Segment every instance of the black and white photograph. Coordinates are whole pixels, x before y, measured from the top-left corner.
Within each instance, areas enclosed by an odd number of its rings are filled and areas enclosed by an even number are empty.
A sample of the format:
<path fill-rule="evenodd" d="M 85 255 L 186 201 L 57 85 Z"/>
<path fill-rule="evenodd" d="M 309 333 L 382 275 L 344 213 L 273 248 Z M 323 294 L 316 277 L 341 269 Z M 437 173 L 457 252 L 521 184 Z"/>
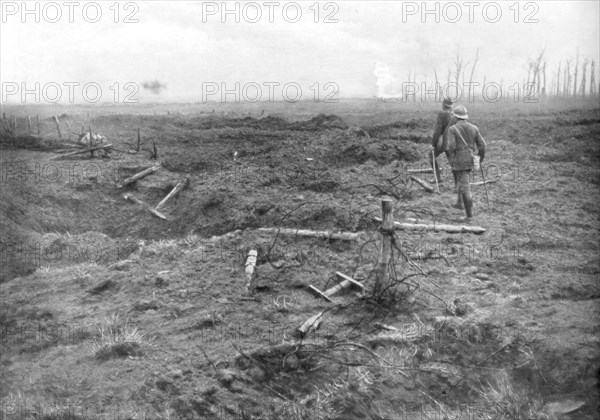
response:
<path fill-rule="evenodd" d="M 0 420 L 596 420 L 600 415 L 600 0 L 366 1 L 0 0 Z"/>

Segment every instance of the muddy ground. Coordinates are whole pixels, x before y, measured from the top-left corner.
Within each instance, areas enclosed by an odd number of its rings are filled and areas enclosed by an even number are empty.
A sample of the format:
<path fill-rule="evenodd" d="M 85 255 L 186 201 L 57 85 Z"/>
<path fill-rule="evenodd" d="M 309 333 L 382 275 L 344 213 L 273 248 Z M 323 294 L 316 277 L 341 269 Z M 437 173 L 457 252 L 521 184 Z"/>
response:
<path fill-rule="evenodd" d="M 368 100 L 335 104 L 272 104 L 262 109 L 196 105 L 120 107 L 7 108 L 1 111 L 19 116 L 16 136 L 2 131 L 1 272 L 1 418 L 318 419 L 372 418 L 591 419 L 598 418 L 599 239 L 600 108 L 595 104 L 470 104 L 471 121 L 478 125 L 488 144 L 484 175 L 496 183 L 474 187 L 476 224 L 487 229 L 482 235 L 398 231 L 391 269 L 393 298 L 381 302 L 371 294 L 381 235 L 372 217 L 381 215 L 381 197 L 393 197 L 396 221 L 414 217 L 428 222 L 457 223 L 462 214 L 448 207 L 454 198 L 446 157 L 441 195 L 428 193 L 409 179 L 408 169 L 425 168 L 436 104 L 414 106 Z M 112 152 L 61 157 L 70 147 L 66 122 L 73 133 L 90 126 L 114 144 Z M 280 235 L 258 231 L 264 226 L 360 233 L 357 242 Z M 334 296 L 332 304 L 309 293 L 309 284 L 323 291 L 337 283 L 336 271 L 365 282 L 366 294 L 353 290 Z M 179 182 L 188 178 L 188 186 L 161 209 L 168 220 L 158 218 L 123 198 L 127 192 L 154 206 Z M 259 251 L 252 293 L 246 293 L 245 259 L 250 248 Z M 160 161 L 160 170 L 121 189 L 115 184 Z M 296 328 L 323 310 L 320 327 L 303 336 Z M 25 115 L 40 115 L 40 137 L 30 137 Z M 59 141 L 52 115 L 60 117 L 64 139 Z M 143 141 L 137 153 L 137 128 Z M 154 141 L 159 157 L 151 159 Z"/>

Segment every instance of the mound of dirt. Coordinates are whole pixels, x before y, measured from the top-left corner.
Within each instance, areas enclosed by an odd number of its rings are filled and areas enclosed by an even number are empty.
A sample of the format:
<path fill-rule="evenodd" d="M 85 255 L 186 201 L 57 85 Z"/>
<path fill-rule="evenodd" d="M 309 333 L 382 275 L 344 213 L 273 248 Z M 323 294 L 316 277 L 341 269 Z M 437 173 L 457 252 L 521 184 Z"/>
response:
<path fill-rule="evenodd" d="M 342 129 L 344 130 L 348 128 L 348 125 L 338 116 L 334 114 L 328 115 L 323 114 L 319 114 L 307 121 L 302 122 L 298 122 L 290 126 L 290 129 L 300 130 L 315 131 L 329 129 Z"/>
<path fill-rule="evenodd" d="M 369 143 L 359 144 L 353 144 L 341 151 L 333 151 L 332 161 L 339 166 L 345 166 L 357 164 L 362 164 L 370 160 L 380 164 L 388 164 L 395 160 L 412 162 L 419 160 L 419 153 L 418 149 L 413 143 L 406 141 L 395 141 L 374 139 L 376 140 Z"/>
<path fill-rule="evenodd" d="M 48 150 L 53 150 L 63 148 L 57 142 L 29 135 L 14 135 L 7 131 L 0 131 L 0 149 L 18 149 L 39 150 L 43 151 Z"/>

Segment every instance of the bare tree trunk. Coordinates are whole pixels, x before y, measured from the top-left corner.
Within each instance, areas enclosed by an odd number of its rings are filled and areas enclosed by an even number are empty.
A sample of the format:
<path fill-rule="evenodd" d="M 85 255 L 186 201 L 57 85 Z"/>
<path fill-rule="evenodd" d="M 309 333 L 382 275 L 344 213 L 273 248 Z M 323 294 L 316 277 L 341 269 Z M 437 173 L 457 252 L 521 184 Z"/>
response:
<path fill-rule="evenodd" d="M 561 66 L 561 62 L 559 62 L 559 65 L 557 75 L 557 83 L 556 92 L 556 96 L 560 96 L 561 92 L 560 88 L 560 84 Z"/>
<path fill-rule="evenodd" d="M 590 96 L 592 96 L 596 94 L 596 90 L 595 71 L 595 61 L 593 60 L 592 59 L 590 71 L 591 72 L 590 83 Z"/>
<path fill-rule="evenodd" d="M 583 63 L 582 75 L 582 79 L 580 87 L 580 95 L 585 97 L 586 93 L 586 73 L 588 62 L 587 58 Z"/>
<path fill-rule="evenodd" d="M 474 70 L 476 66 L 478 59 L 479 47 L 476 52 L 476 56 L 471 70 L 469 81 L 469 98 L 471 98 L 472 80 L 473 80 Z"/>
<path fill-rule="evenodd" d="M 574 96 L 578 95 L 577 94 L 577 84 L 578 66 L 578 61 L 579 59 L 578 54 L 578 50 L 577 52 L 576 59 L 576 63 L 574 73 L 573 95 Z"/>

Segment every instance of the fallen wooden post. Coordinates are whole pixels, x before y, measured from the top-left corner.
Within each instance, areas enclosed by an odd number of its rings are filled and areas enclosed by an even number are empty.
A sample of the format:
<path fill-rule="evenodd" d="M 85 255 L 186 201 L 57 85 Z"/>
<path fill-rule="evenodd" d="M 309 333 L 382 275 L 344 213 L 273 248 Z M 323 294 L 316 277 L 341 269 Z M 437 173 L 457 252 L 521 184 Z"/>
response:
<path fill-rule="evenodd" d="M 143 207 L 151 213 L 156 216 L 164 220 L 168 219 L 161 213 L 157 211 L 149 205 L 143 201 L 139 199 L 132 194 L 125 194 L 124 193 L 123 198 L 127 200 L 135 203 Z"/>
<path fill-rule="evenodd" d="M 356 241 L 360 238 L 360 233 L 347 232 L 343 232 L 337 233 L 326 231 L 315 231 L 303 229 L 277 228 L 259 228 L 258 231 L 272 233 L 278 233 L 284 235 L 291 235 L 307 237 L 314 237 L 318 238 L 340 240 L 352 241 Z"/>
<path fill-rule="evenodd" d="M 257 250 L 250 250 L 246 261 L 246 265 L 245 270 L 247 282 L 246 285 L 246 291 L 250 293 L 252 286 L 252 281 L 257 260 Z"/>
<path fill-rule="evenodd" d="M 123 187 L 132 183 L 154 172 L 159 169 L 161 165 L 157 164 L 158 165 L 153 166 L 142 171 L 125 180 L 117 185 L 117 188 L 123 188 Z"/>
<path fill-rule="evenodd" d="M 325 311 L 321 311 L 321 312 L 313 316 L 303 323 L 297 330 L 300 334 L 302 337 L 306 336 L 310 329 L 316 330 L 320 326 L 321 320 L 322 315 L 326 312 Z"/>
<path fill-rule="evenodd" d="M 495 183 L 499 181 L 500 178 L 495 178 L 497 179 L 483 181 L 473 182 L 475 183 L 470 183 L 471 186 L 479 186 L 487 184 Z"/>
<path fill-rule="evenodd" d="M 433 169 L 408 169 L 407 168 L 406 173 L 414 173 L 412 174 L 420 173 L 424 173 L 428 174 L 429 173 L 433 173 Z"/>
<path fill-rule="evenodd" d="M 487 231 L 481 227 L 465 225 L 458 225 L 440 224 L 408 223 L 394 222 L 394 228 L 397 230 L 408 230 L 435 231 L 433 232 L 444 231 L 450 233 L 466 233 L 481 234 Z M 381 218 L 377 217 L 373 217 L 375 221 L 381 222 Z"/>
<path fill-rule="evenodd" d="M 363 284 L 340 272 L 335 272 L 336 276 L 342 281 L 336 285 L 328 289 L 324 292 L 313 286 L 309 284 L 309 289 L 313 292 L 319 297 L 321 297 L 330 302 L 333 302 L 331 296 L 336 294 L 343 290 L 353 286 L 360 288 L 363 293 L 366 287 Z"/>
<path fill-rule="evenodd" d="M 61 133 L 59 120 L 57 116 L 54 116 L 54 120 L 56 124 L 57 129 L 59 137 L 59 139 L 62 139 L 62 135 Z"/>
<path fill-rule="evenodd" d="M 189 178 L 186 177 L 183 181 L 179 182 L 171 191 L 168 195 L 163 198 L 155 208 L 157 210 L 158 210 L 164 206 L 168 200 L 174 196 L 179 192 L 185 188 L 189 181 Z"/>
<path fill-rule="evenodd" d="M 410 179 L 422 186 L 427 192 L 432 193 L 434 192 L 434 188 L 425 181 L 422 180 L 414 176 L 410 176 L 409 179 Z"/>
<path fill-rule="evenodd" d="M 67 157 L 75 155 L 93 151 L 93 150 L 104 149 L 112 147 L 112 144 L 106 144 L 108 145 L 95 146 L 97 147 L 83 149 L 58 156 L 53 157 L 52 159 L 56 159 L 64 157 Z"/>

